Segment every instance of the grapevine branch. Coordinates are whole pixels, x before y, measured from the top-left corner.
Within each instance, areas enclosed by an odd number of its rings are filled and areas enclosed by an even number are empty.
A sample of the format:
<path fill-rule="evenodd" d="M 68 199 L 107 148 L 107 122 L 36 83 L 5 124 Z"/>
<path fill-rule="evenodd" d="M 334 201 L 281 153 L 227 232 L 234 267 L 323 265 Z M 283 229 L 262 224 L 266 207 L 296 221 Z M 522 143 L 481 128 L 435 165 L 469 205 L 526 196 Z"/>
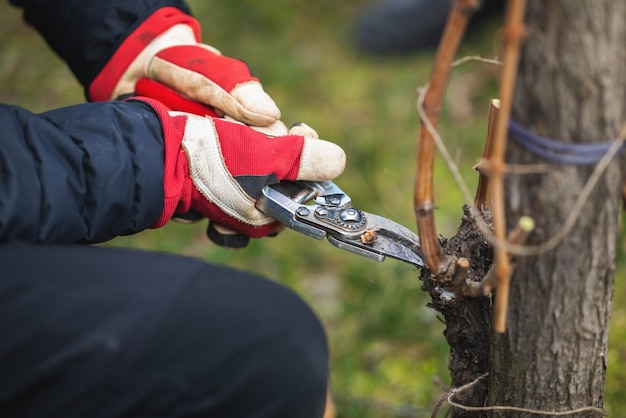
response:
<path fill-rule="evenodd" d="M 520 52 L 520 45 L 525 35 L 525 30 L 523 22 L 527 0 L 513 0 L 508 2 L 506 11 L 503 38 L 504 53 L 502 59 L 500 90 L 500 107 L 495 120 L 493 149 L 489 164 L 491 172 L 490 180 L 491 186 L 491 201 L 493 217 L 494 233 L 496 239 L 502 241 L 506 239 L 506 226 L 504 196 L 504 176 L 506 169 L 505 158 L 508 124 L 511 112 L 513 94 Z M 498 291 L 496 296 L 494 308 L 494 331 L 501 333 L 505 332 L 508 306 L 510 280 L 511 270 L 508 251 L 500 246 L 496 246 L 494 253 L 494 267 L 497 280 Z"/>
<path fill-rule="evenodd" d="M 436 147 L 430 129 L 425 128 L 424 121 L 420 114 L 420 130 L 414 193 L 414 207 L 419 235 L 421 248 L 426 265 L 435 279 L 443 277 L 448 274 L 453 261 L 443 254 L 436 230 L 434 218 L 433 179 L 435 153 Z M 423 110 L 432 127 L 436 130 L 442 105 L 444 93 L 450 74 L 454 57 L 462 40 L 470 18 L 481 5 L 480 0 L 454 0 L 435 59 L 434 65 L 423 102 Z"/>

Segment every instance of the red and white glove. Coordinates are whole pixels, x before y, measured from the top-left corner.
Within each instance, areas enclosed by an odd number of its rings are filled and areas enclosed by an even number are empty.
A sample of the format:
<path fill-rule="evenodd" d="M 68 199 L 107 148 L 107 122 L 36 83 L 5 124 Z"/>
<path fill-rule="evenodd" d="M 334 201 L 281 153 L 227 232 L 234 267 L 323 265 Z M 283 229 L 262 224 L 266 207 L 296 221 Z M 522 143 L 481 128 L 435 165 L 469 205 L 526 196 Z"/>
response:
<path fill-rule="evenodd" d="M 272 126 L 279 121 L 281 114 L 274 101 L 264 90 L 258 79 L 252 76 L 245 62 L 224 56 L 215 48 L 201 43 L 200 26 L 194 18 L 173 7 L 165 7 L 156 11 L 133 32 L 121 45 L 102 71 L 98 74 L 89 87 L 89 98 L 94 101 L 111 100 L 126 94 L 135 94 L 156 99 L 173 109 L 210 116 L 227 116 L 252 126 L 265 127 Z M 286 133 L 283 124 L 279 130 L 273 133 Z"/>
<path fill-rule="evenodd" d="M 248 237 L 257 238 L 269 235 L 277 230 L 279 223 L 256 208 L 255 201 L 264 186 L 284 180 L 298 180 L 319 181 L 332 180 L 343 172 L 346 160 L 345 152 L 336 144 L 319 139 L 300 135 L 268 136 L 238 122 L 180 112 L 170 111 L 158 102 L 148 99 L 142 99 L 151 105 L 160 116 L 165 138 L 164 210 L 154 227 L 160 227 L 169 221 L 176 212 L 183 213 L 193 210 L 215 222 Z"/>

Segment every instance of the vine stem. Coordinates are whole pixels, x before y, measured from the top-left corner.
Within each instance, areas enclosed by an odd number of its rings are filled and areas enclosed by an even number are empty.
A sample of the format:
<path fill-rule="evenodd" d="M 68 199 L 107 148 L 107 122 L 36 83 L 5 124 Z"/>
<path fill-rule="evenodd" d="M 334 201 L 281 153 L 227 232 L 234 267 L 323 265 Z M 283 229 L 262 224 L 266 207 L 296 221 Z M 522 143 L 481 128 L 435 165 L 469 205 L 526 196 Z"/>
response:
<path fill-rule="evenodd" d="M 504 176 L 506 169 L 505 158 L 508 122 L 510 118 L 514 88 L 519 60 L 521 42 L 525 35 L 524 19 L 526 6 L 526 0 L 510 0 L 507 5 L 505 20 L 505 27 L 502 35 L 504 52 L 502 60 L 500 87 L 500 108 L 495 120 L 493 149 L 489 164 L 491 172 L 490 180 L 491 185 L 494 234 L 496 239 L 503 242 L 506 238 L 506 222 L 504 198 Z M 494 328 L 497 333 L 505 333 L 508 306 L 511 268 L 508 252 L 501 246 L 496 246 L 494 255 L 495 270 L 497 281 L 497 291 L 494 308 Z"/>
<path fill-rule="evenodd" d="M 488 124 L 486 141 L 483 150 L 481 161 L 474 167 L 479 173 L 479 177 L 474 202 L 474 206 L 479 210 L 491 210 L 491 184 L 489 180 L 489 174 L 484 172 L 489 170 L 480 170 L 484 165 L 489 163 L 489 159 L 493 153 L 494 135 L 494 126 L 499 110 L 500 102 L 496 99 L 491 100 L 488 115 Z"/>
<path fill-rule="evenodd" d="M 433 177 L 436 145 L 430 130 L 425 127 L 424 120 L 420 114 L 420 125 L 417 164 L 414 187 L 414 206 L 421 248 L 426 265 L 435 278 L 445 275 L 452 264 L 443 254 L 436 230 L 434 218 Z M 445 90 L 452 68 L 453 61 L 462 40 L 470 18 L 481 5 L 481 0 L 454 0 L 437 52 L 427 90 L 422 104 L 424 113 L 432 126 L 437 128 Z"/>

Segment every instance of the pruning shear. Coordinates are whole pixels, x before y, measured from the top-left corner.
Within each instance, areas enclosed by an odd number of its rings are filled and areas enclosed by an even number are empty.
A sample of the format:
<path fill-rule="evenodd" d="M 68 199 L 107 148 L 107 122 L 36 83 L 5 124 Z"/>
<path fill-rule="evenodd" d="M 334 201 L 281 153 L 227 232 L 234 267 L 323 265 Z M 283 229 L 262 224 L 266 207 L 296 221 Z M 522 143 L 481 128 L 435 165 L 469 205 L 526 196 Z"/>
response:
<path fill-rule="evenodd" d="M 363 211 L 351 205 L 351 198 L 332 181 L 319 182 L 295 181 L 265 186 L 256 202 L 257 208 L 291 229 L 319 240 L 326 238 L 330 243 L 339 248 L 379 262 L 389 257 L 420 267 L 424 267 L 418 236 L 404 226 L 383 217 Z M 306 204 L 311 201 L 315 203 Z"/>
<path fill-rule="evenodd" d="M 320 182 L 296 181 L 265 186 L 256 201 L 257 208 L 291 229 L 319 240 L 326 238 L 334 246 L 379 262 L 389 257 L 420 267 L 424 267 L 418 236 L 404 226 L 383 217 L 362 211 L 352 206 L 350 197 L 331 181 Z M 212 108 L 185 98 L 157 81 L 142 78 L 136 85 L 137 94 L 155 98 L 174 109 L 202 115 L 218 116 Z M 312 199 L 315 203 L 307 204 Z"/>

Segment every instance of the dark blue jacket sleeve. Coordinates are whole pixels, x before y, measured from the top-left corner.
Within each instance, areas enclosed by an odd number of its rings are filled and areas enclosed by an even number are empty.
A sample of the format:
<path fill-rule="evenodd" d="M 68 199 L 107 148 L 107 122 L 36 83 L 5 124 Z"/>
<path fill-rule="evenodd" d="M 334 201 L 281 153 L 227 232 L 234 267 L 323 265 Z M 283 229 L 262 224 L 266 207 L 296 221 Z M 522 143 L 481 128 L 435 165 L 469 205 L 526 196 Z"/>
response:
<path fill-rule="evenodd" d="M 38 242 L 71 243 L 92 243 L 105 241 L 119 235 L 134 233 L 150 227 L 158 219 L 163 207 L 163 169 L 164 159 L 163 136 L 159 119 L 148 105 L 136 101 L 87 103 L 38 114 L 34 114 L 14 106 L 0 105 L 0 232 L 0 241 L 16 239 Z"/>
<path fill-rule="evenodd" d="M 187 14 L 191 13 L 184 0 L 9 0 L 12 4 L 22 8 L 25 21 L 36 29 L 45 39 L 51 47 L 68 65 L 79 81 L 86 90 L 126 37 L 157 9 L 168 6 L 177 8 Z"/>

